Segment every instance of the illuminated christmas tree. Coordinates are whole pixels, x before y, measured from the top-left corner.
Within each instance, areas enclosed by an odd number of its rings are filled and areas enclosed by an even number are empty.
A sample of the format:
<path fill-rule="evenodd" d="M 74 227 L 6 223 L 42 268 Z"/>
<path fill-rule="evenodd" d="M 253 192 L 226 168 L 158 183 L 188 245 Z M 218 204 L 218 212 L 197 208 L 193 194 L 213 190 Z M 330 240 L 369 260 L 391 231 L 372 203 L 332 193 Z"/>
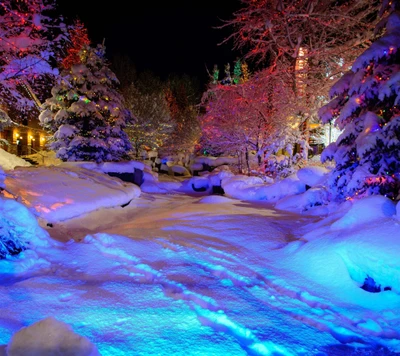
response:
<path fill-rule="evenodd" d="M 82 49 L 87 46 L 90 45 L 90 41 L 88 35 L 87 29 L 84 27 L 83 23 L 78 20 L 76 20 L 73 27 L 69 31 L 70 39 L 70 43 L 67 50 L 67 56 L 62 60 L 62 65 L 64 69 L 70 69 L 74 64 L 78 64 L 80 61 L 80 57 L 79 55 Z"/>
<path fill-rule="evenodd" d="M 246 62 L 242 62 L 241 65 L 241 72 L 242 74 L 240 82 L 242 83 L 246 83 L 250 78 L 250 72 L 248 68 L 248 64 Z"/>
<path fill-rule="evenodd" d="M 237 84 L 241 81 L 242 72 L 241 67 L 241 63 L 240 59 L 238 59 L 235 61 L 234 70 L 233 81 L 236 85 Z"/>
<path fill-rule="evenodd" d="M 127 158 L 127 154 L 131 147 L 129 139 L 123 130 L 131 120 L 131 112 L 125 109 L 122 95 L 116 90 L 119 83 L 115 75 L 109 68 L 104 56 L 104 46 L 99 46 L 95 49 L 87 47 L 80 53 L 81 63 L 73 65 L 69 70 L 64 72 L 59 84 L 52 89 L 52 97 L 46 100 L 39 118 L 42 125 L 54 134 L 50 148 L 56 152 L 57 157 L 64 161 L 94 161 L 98 163 L 105 161 L 117 161 Z"/>
<path fill-rule="evenodd" d="M 323 161 L 328 160 L 335 160 L 335 166 L 330 182 L 336 197 L 340 199 L 375 194 L 380 194 L 399 201 L 400 181 L 400 112 L 399 108 L 400 94 L 400 1 L 389 2 L 385 1 L 382 10 L 383 18 L 377 28 L 377 33 L 383 33 L 354 63 L 350 72 L 346 73 L 331 89 L 330 94 L 332 101 L 320 109 L 319 114 L 325 124 L 332 120 L 343 132 L 337 140 L 325 149 L 322 156 Z"/>

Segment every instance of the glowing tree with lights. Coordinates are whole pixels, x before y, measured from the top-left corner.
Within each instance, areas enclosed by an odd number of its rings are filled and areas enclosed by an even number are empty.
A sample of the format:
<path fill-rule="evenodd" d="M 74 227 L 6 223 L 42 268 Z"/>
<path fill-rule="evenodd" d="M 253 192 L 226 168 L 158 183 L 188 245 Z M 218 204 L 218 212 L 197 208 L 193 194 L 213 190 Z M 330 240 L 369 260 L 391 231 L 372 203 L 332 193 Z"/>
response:
<path fill-rule="evenodd" d="M 200 118 L 202 131 L 202 137 L 201 141 L 202 147 L 212 154 L 218 155 L 225 154 L 237 156 L 240 165 L 244 161 L 248 172 L 253 168 L 265 172 L 265 164 L 269 166 L 269 161 L 281 150 L 285 150 L 287 154 L 286 169 L 287 173 L 295 162 L 301 158 L 294 150 L 295 144 L 305 145 L 303 137 L 295 125 L 294 118 L 289 116 L 294 104 L 288 98 L 291 92 L 291 88 L 287 86 L 277 77 L 268 76 L 267 70 L 255 74 L 247 83 L 228 86 L 224 85 L 212 86 L 203 95 L 202 102 L 205 112 Z M 278 166 L 268 172 L 274 176 L 286 174 Z M 250 167 L 250 152 L 255 152 L 256 161 L 254 167 Z"/>
<path fill-rule="evenodd" d="M 363 50 L 370 44 L 375 25 L 378 20 L 379 0 L 338 1 L 334 0 L 315 1 L 305 0 L 240 0 L 242 8 L 235 12 L 232 19 L 225 22 L 221 27 L 228 27 L 232 28 L 232 34 L 226 38 L 224 42 L 233 40 L 234 49 L 243 50 L 243 60 L 254 60 L 254 69 L 257 65 L 269 67 L 271 72 L 279 76 L 289 85 L 293 88 L 293 96 L 298 103 L 297 107 L 303 107 L 300 113 L 293 110 L 292 115 L 298 115 L 304 124 L 298 127 L 306 134 L 310 131 L 308 123 L 318 119 L 317 110 L 328 101 L 328 91 L 332 84 L 332 80 L 340 77 Z"/>
<path fill-rule="evenodd" d="M 245 62 L 242 62 L 241 65 L 241 71 L 242 75 L 241 76 L 240 83 L 246 83 L 250 78 L 250 72 L 248 66 L 249 65 Z"/>
<path fill-rule="evenodd" d="M 236 84 L 237 84 L 241 81 L 242 73 L 242 67 L 240 59 L 238 59 L 235 61 L 234 68 L 233 83 Z"/>
<path fill-rule="evenodd" d="M 100 45 L 96 49 L 87 47 L 80 53 L 81 63 L 73 65 L 70 70 L 64 72 L 60 81 L 52 90 L 52 97 L 46 100 L 39 118 L 42 125 L 55 134 L 49 147 L 56 152 L 57 157 L 65 161 L 94 161 L 98 163 L 105 161 L 119 161 L 127 158 L 127 154 L 131 149 L 130 141 L 124 129 L 131 121 L 131 113 L 123 106 L 123 98 L 117 89 L 119 83 L 115 75 L 109 68 L 104 55 L 105 47 Z"/>
<path fill-rule="evenodd" d="M 89 46 L 90 42 L 87 30 L 82 22 L 78 20 L 76 20 L 73 26 L 69 30 L 70 43 L 67 46 L 67 53 L 66 57 L 62 60 L 62 67 L 65 69 L 71 69 L 72 65 L 80 63 L 80 53 L 84 47 Z"/>
<path fill-rule="evenodd" d="M 124 89 L 123 92 L 127 107 L 129 108 L 135 118 L 135 122 L 127 126 L 126 131 L 132 142 L 136 156 L 139 157 L 142 151 L 146 149 L 157 150 L 162 147 L 174 129 L 174 124 L 171 118 L 169 104 L 167 100 L 169 99 L 171 104 L 175 107 L 174 111 L 178 111 L 171 92 L 165 93 L 163 85 L 160 79 L 151 73 L 144 72 L 139 77 L 135 84 L 132 84 Z"/>
<path fill-rule="evenodd" d="M 213 69 L 212 76 L 212 84 L 217 84 L 219 80 L 219 71 L 218 66 L 219 65 L 215 64 Z"/>
<path fill-rule="evenodd" d="M 53 0 L 2 0 L 0 4 L 0 99 L 2 104 L 9 109 L 14 109 L 15 118 L 25 116 L 40 105 L 40 99 L 49 94 L 49 82 L 53 81 L 58 72 L 55 68 L 61 57 L 64 46 L 68 39 L 67 28 L 59 15 L 54 15 L 55 5 Z"/>
<path fill-rule="evenodd" d="M 400 91 L 400 1 L 384 1 L 381 12 L 383 17 L 376 30 L 377 35 L 381 35 L 368 49 L 359 56 L 353 65 L 351 71 L 345 74 L 331 89 L 330 94 L 333 99 L 318 112 L 324 123 L 334 120 L 335 124 L 344 130 L 336 142 L 327 147 L 323 153 L 322 160 L 335 160 L 335 166 L 330 182 L 336 197 L 342 199 L 357 196 L 380 194 L 395 200 L 400 199 Z"/>

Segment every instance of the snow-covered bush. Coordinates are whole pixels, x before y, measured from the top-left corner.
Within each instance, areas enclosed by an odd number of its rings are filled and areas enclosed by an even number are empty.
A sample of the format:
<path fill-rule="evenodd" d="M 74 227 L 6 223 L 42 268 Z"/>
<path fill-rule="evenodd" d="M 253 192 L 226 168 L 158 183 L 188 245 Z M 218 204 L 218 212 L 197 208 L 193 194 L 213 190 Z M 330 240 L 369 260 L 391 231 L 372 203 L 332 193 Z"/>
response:
<path fill-rule="evenodd" d="M 32 248 L 35 246 L 47 245 L 48 241 L 48 233 L 40 227 L 34 215 L 22 204 L 12 199 L 0 198 L 0 259 L 5 259 L 18 254 L 25 249 Z"/>
<path fill-rule="evenodd" d="M 296 155 L 291 157 L 284 155 L 270 155 L 265 161 L 265 174 L 270 177 L 274 179 L 282 179 L 287 177 L 295 173 L 298 168 L 296 164 L 300 161 L 301 157 L 300 155 Z"/>

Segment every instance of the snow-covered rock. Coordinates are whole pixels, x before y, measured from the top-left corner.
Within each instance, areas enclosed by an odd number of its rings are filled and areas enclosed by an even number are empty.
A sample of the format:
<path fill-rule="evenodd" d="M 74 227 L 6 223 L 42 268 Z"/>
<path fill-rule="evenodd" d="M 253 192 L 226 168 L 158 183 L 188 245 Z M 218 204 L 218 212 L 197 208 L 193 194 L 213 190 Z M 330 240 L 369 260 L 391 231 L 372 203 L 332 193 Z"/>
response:
<path fill-rule="evenodd" d="M 12 336 L 11 340 L 6 349 L 6 355 L 11 356 L 52 356 L 56 355 L 71 356 L 98 356 L 100 355 L 96 347 L 85 337 L 74 333 L 71 327 L 67 324 L 58 320 L 53 317 L 48 317 L 44 319 L 21 329 Z"/>
<path fill-rule="evenodd" d="M 329 201 L 329 193 L 325 187 L 316 187 L 309 189 L 304 193 L 297 195 L 290 195 L 281 199 L 276 203 L 275 207 L 278 209 L 299 212 L 303 212 L 308 210 L 314 207 L 326 205 Z"/>
<path fill-rule="evenodd" d="M 180 165 L 174 165 L 172 166 L 171 167 L 171 171 L 174 173 L 179 174 L 185 176 L 189 176 L 191 175 L 189 171 L 184 167 Z"/>
<path fill-rule="evenodd" d="M 326 176 L 326 174 L 330 171 L 324 167 L 320 166 L 308 166 L 310 167 L 305 167 L 298 170 L 297 172 L 297 176 L 300 181 L 309 186 L 312 187 L 316 185 L 321 183 L 321 182 Z"/>
<path fill-rule="evenodd" d="M 190 185 L 194 191 L 206 191 L 210 189 L 211 188 L 211 184 L 209 179 L 206 177 L 193 177 L 189 180 L 188 185 Z"/>

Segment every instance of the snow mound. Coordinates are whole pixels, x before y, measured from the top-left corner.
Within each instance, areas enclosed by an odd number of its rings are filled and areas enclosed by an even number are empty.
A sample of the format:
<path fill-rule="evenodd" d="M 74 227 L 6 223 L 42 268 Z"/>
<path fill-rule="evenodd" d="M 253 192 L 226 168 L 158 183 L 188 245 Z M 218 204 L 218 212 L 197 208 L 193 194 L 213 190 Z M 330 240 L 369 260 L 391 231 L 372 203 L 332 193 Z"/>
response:
<path fill-rule="evenodd" d="M 380 219 L 394 216 L 396 213 L 396 206 L 394 202 L 383 196 L 378 195 L 374 196 L 371 196 L 355 201 L 353 205 L 347 213 L 343 217 L 336 221 L 331 226 L 331 230 L 336 230 L 355 227 L 364 224 Z"/>
<path fill-rule="evenodd" d="M 193 189 L 195 191 L 208 191 L 210 188 L 210 184 L 211 186 L 209 179 L 206 177 L 192 177 L 187 183 L 187 185 Z"/>
<path fill-rule="evenodd" d="M 309 166 L 311 167 L 306 167 L 302 168 L 297 171 L 297 177 L 300 181 L 309 186 L 312 187 L 320 183 L 324 179 L 326 175 L 329 171 L 327 168 L 319 166 Z"/>
<path fill-rule="evenodd" d="M 74 162 L 63 162 L 60 166 L 67 167 L 81 167 L 86 169 L 104 173 L 113 172 L 119 173 L 134 172 L 135 168 L 143 171 L 145 169 L 145 165 L 141 162 L 133 161 L 109 162 L 105 162 L 101 163 L 81 161 Z"/>
<path fill-rule="evenodd" d="M 295 174 L 273 184 L 266 184 L 260 177 L 251 177 L 240 175 L 231 177 L 229 176 L 222 179 L 221 185 L 224 190 L 226 195 L 232 198 L 244 200 L 262 200 L 275 202 L 289 195 L 294 195 L 302 193 L 306 190 L 305 184 L 298 179 Z"/>
<path fill-rule="evenodd" d="M 31 166 L 31 164 L 23 159 L 13 154 L 11 154 L 4 150 L 0 148 L 0 166 L 5 170 L 11 170 L 18 166 Z"/>
<path fill-rule="evenodd" d="M 36 216 L 48 223 L 52 223 L 70 219 L 99 209 L 115 207 L 124 205 L 140 195 L 141 191 L 136 185 L 124 182 L 117 178 L 111 177 L 106 174 L 82 168 L 76 165 L 60 165 L 45 167 L 21 167 L 10 172 L 6 178 L 5 183 L 8 191 L 23 201 L 25 205 L 29 206 Z M 63 198 L 60 200 L 60 192 L 63 192 Z"/>
<path fill-rule="evenodd" d="M 316 187 L 310 189 L 303 193 L 298 195 L 291 195 L 283 198 L 276 203 L 275 208 L 282 210 L 297 212 L 303 212 L 315 207 L 326 205 L 329 201 L 329 192 L 323 187 Z"/>
<path fill-rule="evenodd" d="M 87 338 L 74 333 L 69 325 L 57 320 L 53 317 L 48 317 L 27 327 L 23 328 L 13 335 L 9 344 L 6 349 L 6 355 L 13 356 L 51 356 L 55 355 L 72 356 L 96 356 L 100 355 L 96 347 Z"/>
<path fill-rule="evenodd" d="M 190 172 L 184 167 L 179 165 L 173 165 L 171 168 L 171 170 L 173 173 L 180 174 L 184 176 L 191 176 Z"/>

